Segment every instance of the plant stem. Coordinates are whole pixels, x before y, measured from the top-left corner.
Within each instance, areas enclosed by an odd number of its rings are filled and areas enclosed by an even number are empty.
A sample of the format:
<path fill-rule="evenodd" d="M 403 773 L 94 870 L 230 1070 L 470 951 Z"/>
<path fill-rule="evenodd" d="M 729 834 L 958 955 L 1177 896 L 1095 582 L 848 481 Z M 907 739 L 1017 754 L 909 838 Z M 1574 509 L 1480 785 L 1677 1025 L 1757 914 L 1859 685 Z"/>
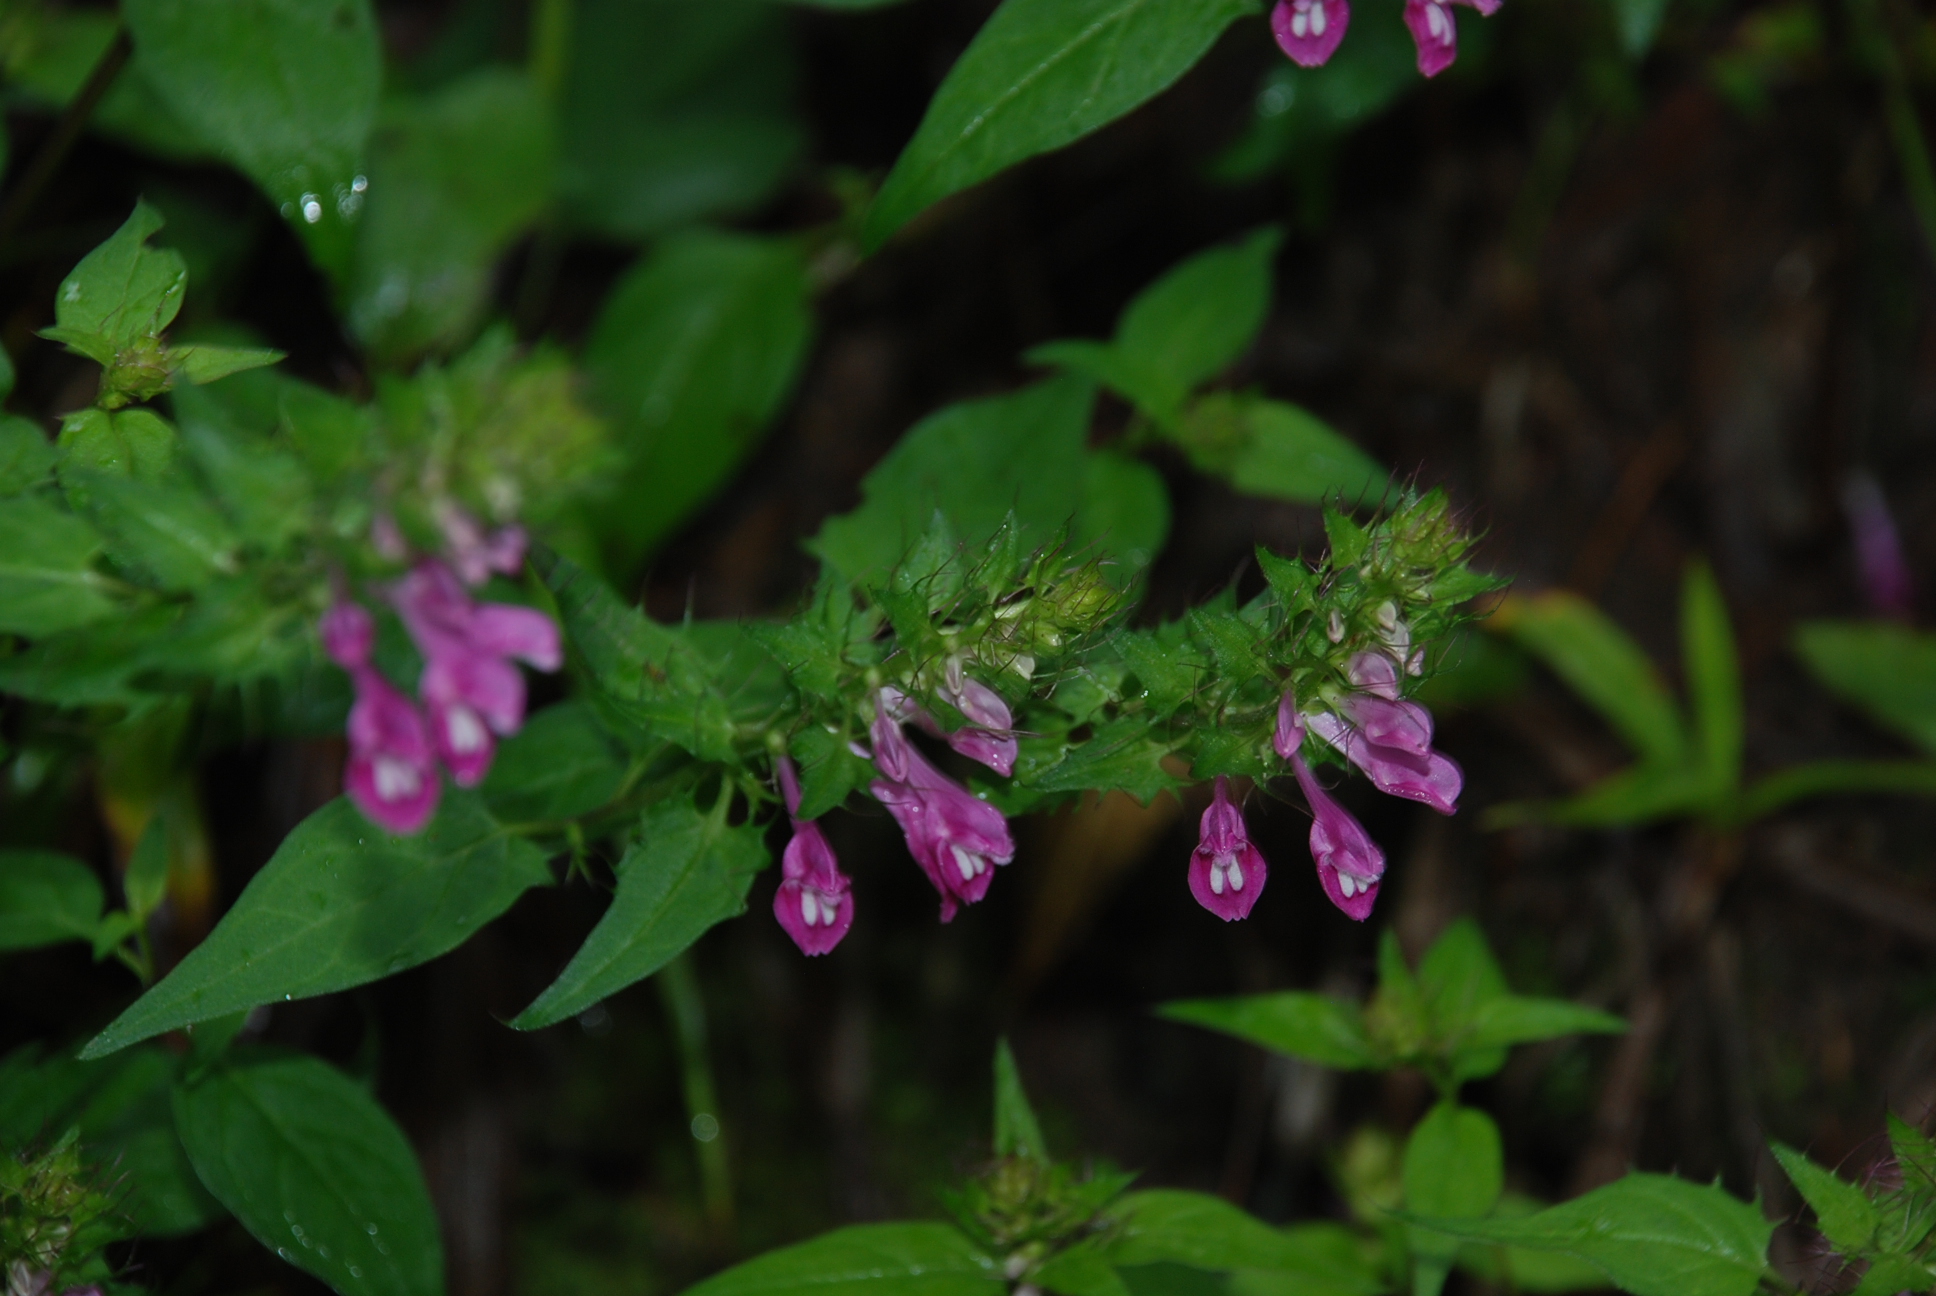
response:
<path fill-rule="evenodd" d="M 705 1006 L 689 950 L 668 963 L 656 978 L 666 1012 L 673 1025 L 682 1066 L 682 1080 L 691 1133 L 698 1145 L 697 1156 L 705 1212 L 716 1241 L 723 1247 L 729 1245 L 734 1212 L 728 1160 L 709 1055 Z"/>
<path fill-rule="evenodd" d="M 59 167 L 85 125 L 133 54 L 132 38 L 125 25 L 121 25 L 79 91 L 69 103 L 0 211 L 0 246 L 7 244 Z"/>

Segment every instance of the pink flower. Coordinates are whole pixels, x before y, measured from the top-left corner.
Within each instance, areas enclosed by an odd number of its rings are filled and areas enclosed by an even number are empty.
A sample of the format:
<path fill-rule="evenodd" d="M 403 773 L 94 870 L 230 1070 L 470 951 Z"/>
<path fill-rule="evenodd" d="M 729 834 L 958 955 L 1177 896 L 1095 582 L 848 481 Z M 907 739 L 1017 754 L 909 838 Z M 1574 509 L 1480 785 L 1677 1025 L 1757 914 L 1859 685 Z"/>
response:
<path fill-rule="evenodd" d="M 776 919 L 805 955 L 816 956 L 829 952 L 842 940 L 854 921 L 849 878 L 838 868 L 838 862 L 818 823 L 794 818 L 800 802 L 800 791 L 792 761 L 782 755 L 774 762 L 794 831 L 782 859 L 783 879 L 775 895 L 773 907 Z"/>
<path fill-rule="evenodd" d="M 511 735 L 521 726 L 526 700 L 524 679 L 510 659 L 516 658 L 546 671 L 557 669 L 562 657 L 557 628 L 539 612 L 509 604 L 475 604 L 450 567 L 432 559 L 421 563 L 391 588 L 390 597 L 426 662 L 418 690 L 428 709 L 438 752 L 460 786 L 474 786 L 487 773 L 494 755 L 495 735 Z"/>
<path fill-rule="evenodd" d="M 1279 0 L 1270 16 L 1271 28 L 1279 46 L 1295 63 L 1307 68 L 1322 66 L 1334 54 L 1345 34 L 1350 18 L 1348 0 Z"/>
<path fill-rule="evenodd" d="M 1503 0 L 1406 0 L 1404 19 L 1417 45 L 1417 67 L 1426 78 L 1434 76 L 1455 62 L 1457 34 L 1451 7 L 1454 3 L 1466 5 L 1488 16 L 1497 11 Z"/>
<path fill-rule="evenodd" d="M 891 713 L 898 723 L 913 723 L 924 732 L 944 740 L 952 749 L 1006 777 L 1012 774 L 1019 747 L 1013 732 L 1012 715 L 1004 699 L 993 688 L 965 676 L 960 659 L 950 659 L 940 694 L 971 723 L 947 734 L 933 716 L 899 689 L 889 686 L 881 691 Z"/>
<path fill-rule="evenodd" d="M 1385 869 L 1384 854 L 1359 823 L 1319 786 L 1301 756 L 1293 755 L 1290 759 L 1295 774 L 1314 816 L 1308 840 L 1323 890 L 1335 906 L 1357 922 L 1367 920 L 1373 908 Z"/>
<path fill-rule="evenodd" d="M 912 745 L 901 728 L 899 704 L 906 700 L 895 688 L 881 689 L 872 730 L 875 747 L 873 758 L 882 777 L 870 783 L 870 792 L 885 806 L 901 826 L 911 853 L 941 897 L 941 921 L 952 921 L 958 903 L 975 904 L 986 894 L 995 867 L 1009 863 L 1015 847 L 1003 814 L 942 774 Z"/>
<path fill-rule="evenodd" d="M 1287 689 L 1281 696 L 1273 739 L 1274 750 L 1284 760 L 1291 761 L 1298 755 L 1304 739 L 1305 729 L 1298 712 L 1294 694 Z"/>
<path fill-rule="evenodd" d="M 1874 478 L 1865 472 L 1853 473 L 1844 486 L 1844 501 L 1855 546 L 1859 576 L 1870 607 L 1877 615 L 1907 622 L 1913 617 L 1914 581 L 1904 553 L 1900 536 L 1886 499 Z"/>
<path fill-rule="evenodd" d="M 451 565 L 467 585 L 475 586 L 484 583 L 493 571 L 511 576 L 519 571 L 523 563 L 527 540 L 523 527 L 512 525 L 487 533 L 477 521 L 461 508 L 447 504 L 438 510 L 438 522 L 445 539 L 445 550 Z"/>
<path fill-rule="evenodd" d="M 367 609 L 354 601 L 343 600 L 334 604 L 324 615 L 318 628 L 326 652 L 334 662 L 346 670 L 352 671 L 369 664 L 374 644 L 374 621 Z"/>
<path fill-rule="evenodd" d="M 1260 852 L 1248 841 L 1242 810 L 1229 799 L 1227 776 L 1217 776 L 1213 801 L 1200 820 L 1200 842 L 1192 854 L 1187 877 L 1191 892 L 1200 905 L 1226 922 L 1246 919 L 1267 882 L 1268 866 Z"/>
<path fill-rule="evenodd" d="M 1442 814 L 1454 814 L 1463 783 L 1462 770 L 1452 759 L 1432 749 L 1433 722 L 1429 711 L 1420 704 L 1396 700 L 1396 672 L 1390 659 L 1378 654 L 1362 653 L 1353 658 L 1347 674 L 1363 691 L 1348 696 L 1341 705 L 1342 714 L 1318 710 L 1302 716 L 1309 728 L 1367 774 L 1382 792 L 1427 804 Z"/>
<path fill-rule="evenodd" d="M 344 780 L 347 792 L 366 817 L 394 834 L 416 833 L 429 821 L 440 799 L 441 784 L 423 716 L 411 701 L 389 684 L 374 667 L 366 664 L 351 670 L 356 692 L 346 729 L 350 752 Z"/>

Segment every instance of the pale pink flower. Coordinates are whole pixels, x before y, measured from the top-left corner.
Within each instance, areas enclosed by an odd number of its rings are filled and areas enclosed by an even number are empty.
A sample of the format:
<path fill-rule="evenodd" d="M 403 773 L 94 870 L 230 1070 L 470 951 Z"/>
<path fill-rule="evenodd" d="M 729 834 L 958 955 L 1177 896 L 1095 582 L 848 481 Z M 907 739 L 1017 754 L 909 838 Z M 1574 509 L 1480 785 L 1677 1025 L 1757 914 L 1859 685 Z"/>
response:
<path fill-rule="evenodd" d="M 1301 717 L 1311 730 L 1365 772 L 1382 792 L 1425 804 L 1446 815 L 1456 811 L 1464 774 L 1455 761 L 1432 748 L 1433 722 L 1429 711 L 1418 703 L 1396 700 L 1397 678 L 1392 661 L 1381 654 L 1363 653 L 1353 658 L 1347 673 L 1361 691 L 1350 695 L 1340 704 L 1341 712 L 1311 711 Z"/>
<path fill-rule="evenodd" d="M 1227 776 L 1217 776 L 1212 803 L 1200 819 L 1200 842 L 1193 852 L 1188 871 L 1188 885 L 1199 905 L 1227 922 L 1246 919 L 1264 888 L 1269 872 L 1262 854 L 1249 842 L 1241 809 L 1229 797 Z"/>

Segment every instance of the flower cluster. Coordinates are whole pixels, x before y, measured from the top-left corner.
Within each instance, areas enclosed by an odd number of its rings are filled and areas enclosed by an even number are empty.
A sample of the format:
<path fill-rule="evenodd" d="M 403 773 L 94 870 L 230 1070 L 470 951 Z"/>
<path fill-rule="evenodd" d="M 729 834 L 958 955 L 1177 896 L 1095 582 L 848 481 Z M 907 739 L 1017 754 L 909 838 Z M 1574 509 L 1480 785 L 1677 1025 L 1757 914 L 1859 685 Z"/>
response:
<path fill-rule="evenodd" d="M 525 682 L 514 660 L 551 672 L 561 664 L 558 629 L 540 612 L 512 605 L 475 602 L 466 586 L 482 583 L 494 571 L 510 574 L 523 565 L 524 536 L 514 527 L 488 535 L 472 524 L 445 528 L 451 542 L 445 559 L 424 559 L 382 590 L 425 661 L 417 689 L 421 707 L 389 683 L 373 664 L 375 623 L 367 607 L 341 597 L 322 618 L 320 632 L 327 655 L 352 676 L 356 696 L 345 728 L 350 750 L 345 775 L 345 790 L 368 818 L 391 832 L 411 834 L 427 824 L 441 797 L 440 762 L 460 787 L 476 786 L 490 770 L 497 739 L 521 728 L 526 702 Z"/>
<path fill-rule="evenodd" d="M 1278 0 L 1271 15 L 1271 26 L 1279 46 L 1295 62 L 1304 67 L 1319 67 L 1331 58 L 1344 38 L 1350 19 L 1349 0 Z M 1460 3 L 1488 16 L 1497 11 L 1503 0 L 1405 0 L 1404 19 L 1417 47 L 1418 70 L 1426 77 L 1433 77 L 1455 62 L 1457 33 L 1451 6 Z"/>

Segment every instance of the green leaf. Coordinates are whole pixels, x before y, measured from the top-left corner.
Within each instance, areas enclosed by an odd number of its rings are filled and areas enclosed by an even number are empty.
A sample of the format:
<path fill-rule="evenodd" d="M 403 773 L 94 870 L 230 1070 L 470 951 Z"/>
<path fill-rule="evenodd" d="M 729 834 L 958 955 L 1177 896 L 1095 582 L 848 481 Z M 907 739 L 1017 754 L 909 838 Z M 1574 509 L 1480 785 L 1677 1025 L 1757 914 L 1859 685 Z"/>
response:
<path fill-rule="evenodd" d="M 806 138 L 791 112 L 795 62 L 783 12 L 759 0 L 715 0 L 701 5 L 678 0 L 581 0 L 574 15 L 570 73 L 561 110 L 562 157 L 560 198 L 570 221 L 610 239 L 645 240 L 715 214 L 750 211 L 768 198 L 794 168 Z"/>
<path fill-rule="evenodd" d="M 121 11 L 134 38 L 141 75 L 169 108 L 201 141 L 249 176 L 302 234 L 319 264 L 339 276 L 346 266 L 351 233 L 363 193 L 362 156 L 377 107 L 381 73 L 378 35 L 369 0 L 127 0 Z"/>
<path fill-rule="evenodd" d="M 1174 424 L 1189 393 L 1243 356 L 1265 319 L 1271 297 L 1272 265 L 1283 231 L 1267 226 L 1236 245 L 1215 248 L 1187 259 L 1140 292 L 1122 312 L 1113 343 L 1105 347 L 1083 342 L 1044 344 L 1028 354 L 1037 363 L 1063 364 L 1117 390 L 1162 424 Z"/>
<path fill-rule="evenodd" d="M 1233 21 L 1258 9 L 1253 0 L 1007 0 L 981 29 L 938 89 L 914 137 L 893 168 L 869 212 L 864 237 L 870 251 L 929 205 L 1028 157 L 1059 148 L 1099 128 L 1163 91 L 1193 65 Z"/>
<path fill-rule="evenodd" d="M 998 1041 L 994 1062 L 994 1148 L 997 1156 L 1017 1156 L 1045 1162 L 1049 1159 L 1046 1144 L 1024 1088 L 1008 1041 L 1004 1038 Z"/>
<path fill-rule="evenodd" d="M 1704 562 L 1690 564 L 1683 585 L 1682 608 L 1683 647 L 1698 754 L 1713 796 L 1733 794 L 1739 784 L 1743 742 L 1743 722 L 1740 670 L 1727 608 L 1712 572 Z"/>
<path fill-rule="evenodd" d="M 547 106 L 524 72 L 486 66 L 420 98 L 398 98 L 385 105 L 371 142 L 368 201 L 357 238 L 349 285 L 347 316 L 351 331 L 379 357 L 395 360 L 430 350 L 448 350 L 464 342 L 489 304 L 498 258 L 542 213 L 550 197 L 554 149 Z"/>
<path fill-rule="evenodd" d="M 1667 9 L 1669 0 L 1610 0 L 1621 45 L 1630 58 L 1638 59 L 1644 56 L 1652 46 Z"/>
<path fill-rule="evenodd" d="M 1439 1102 L 1413 1129 L 1403 1154 L 1402 1171 L 1406 1208 L 1411 1214 L 1447 1218 L 1480 1218 L 1491 1212 L 1504 1186 L 1503 1154 L 1499 1131 L 1489 1116 L 1447 1100 Z M 1414 1259 L 1414 1296 L 1437 1296 L 1459 1247 L 1458 1241 L 1415 1224 L 1407 1230 Z"/>
<path fill-rule="evenodd" d="M 1364 555 L 1371 541 L 1368 531 L 1356 523 L 1346 512 L 1328 502 L 1323 509 L 1323 523 L 1331 551 L 1333 568 L 1340 569 L 1356 566 Z"/>
<path fill-rule="evenodd" d="M 1476 920 L 1464 917 L 1450 924 L 1426 952 L 1418 967 L 1417 980 L 1436 1033 L 1443 1038 L 1455 1038 L 1466 1032 L 1481 1009 L 1508 993 L 1506 981 Z"/>
<path fill-rule="evenodd" d="M 181 438 L 199 471 L 243 539 L 269 550 L 277 549 L 311 525 L 312 485 L 299 459 L 262 437 L 239 429 L 227 410 L 202 390 L 191 386 L 176 391 L 173 404 L 181 425 Z"/>
<path fill-rule="evenodd" d="M 1100 1247 L 1093 1243 L 1080 1243 L 1057 1253 L 1029 1275 L 1030 1283 L 1037 1288 L 1064 1296 L 1132 1296 L 1131 1290 L 1105 1258 Z"/>
<path fill-rule="evenodd" d="M 1645 760 L 1661 767 L 1682 767 L 1689 745 L 1679 713 L 1642 650 L 1598 609 L 1570 592 L 1555 590 L 1529 598 L 1512 600 L 1504 617 L 1495 617 L 1499 627 L 1550 668 L 1585 701 L 1598 711 Z"/>
<path fill-rule="evenodd" d="M 830 733 L 818 726 L 810 726 L 794 735 L 789 744 L 789 752 L 797 764 L 801 787 L 801 801 L 798 814 L 802 820 L 815 819 L 844 803 L 849 795 L 872 780 L 875 773 L 872 763 L 853 754 L 844 735 Z"/>
<path fill-rule="evenodd" d="M 910 1222 L 848 1226 L 796 1245 L 772 1251 L 716 1275 L 686 1290 L 685 1296 L 793 1296 L 807 1292 L 836 1296 L 1000 1296 L 1008 1289 L 994 1262 L 958 1230 L 945 1224 Z"/>
<path fill-rule="evenodd" d="M 164 224 L 159 212 L 139 201 L 129 219 L 105 242 L 86 255 L 64 279 L 56 292 L 55 313 L 59 337 L 69 348 L 107 365 L 119 349 L 160 334 L 178 314 L 186 288 L 187 272 L 180 254 L 172 250 L 148 248 L 145 241 Z"/>
<path fill-rule="evenodd" d="M 208 384 L 237 373 L 277 363 L 285 357 L 285 353 L 271 349 L 200 345 L 170 348 L 168 357 L 177 379 L 193 384 Z"/>
<path fill-rule="evenodd" d="M 527 841 L 509 836 L 485 813 L 476 794 L 451 789 L 433 822 L 417 837 L 394 837 L 369 823 L 349 801 L 340 797 L 306 819 L 287 838 L 204 942 L 86 1046 L 82 1056 L 97 1057 L 168 1030 L 269 1002 L 314 996 L 378 980 L 446 953 L 509 907 L 526 889 L 552 880 L 542 852 Z"/>
<path fill-rule="evenodd" d="M 1311 504 L 1338 497 L 1351 504 L 1375 498 L 1388 481 L 1384 469 L 1349 440 L 1300 406 L 1254 397 L 1236 397 L 1236 405 L 1246 436 L 1221 471 L 1237 490 L 1250 494 Z"/>
<path fill-rule="evenodd" d="M 263 1245 L 346 1296 L 442 1296 L 443 1260 L 436 1217 L 416 1158 L 404 1134 L 361 1085 L 324 1063 L 308 1057 L 271 1055 L 228 1061 L 175 1088 L 174 1107 L 181 1138 L 202 1181 Z"/>
<path fill-rule="evenodd" d="M 1379 1068 L 1384 1061 L 1366 1034 L 1359 1006 L 1314 993 L 1280 992 L 1223 999 L 1175 1001 L 1159 1006 L 1159 1015 L 1231 1034 L 1277 1052 L 1299 1057 L 1325 1066 L 1351 1070 Z"/>
<path fill-rule="evenodd" d="M 77 471 L 63 474 L 63 481 L 85 496 L 88 514 L 110 540 L 109 552 L 118 565 L 168 591 L 188 591 L 206 584 L 219 573 L 236 570 L 238 538 L 229 523 L 202 493 L 181 477 L 150 482 L 131 476 Z"/>
<path fill-rule="evenodd" d="M 1886 1118 L 1891 1145 L 1904 1180 L 1904 1190 L 1912 1192 L 1936 1192 L 1936 1143 L 1892 1112 Z"/>
<path fill-rule="evenodd" d="M 1147 806 L 1158 794 L 1178 787 L 1179 780 L 1162 766 L 1164 758 L 1173 750 L 1171 744 L 1153 735 L 1147 717 L 1124 716 L 1098 726 L 1089 740 L 1068 750 L 1062 758 L 1044 769 L 1026 769 L 1018 762 L 1016 784 L 1043 793 L 1123 790 Z"/>
<path fill-rule="evenodd" d="M 734 828 L 726 823 L 727 794 L 712 812 L 703 814 L 691 802 L 678 797 L 647 810 L 640 826 L 641 840 L 628 851 L 619 866 L 617 888 L 610 907 L 562 973 L 511 1025 L 520 1030 L 537 1029 L 561 1021 L 659 970 L 717 923 L 744 913 L 752 877 L 769 862 L 761 827 L 750 822 Z"/>
<path fill-rule="evenodd" d="M 130 856 L 122 880 L 123 891 L 129 911 L 138 922 L 144 920 L 156 910 L 166 895 L 170 866 L 170 836 L 165 812 L 158 811 L 151 815 L 148 825 Z"/>
<path fill-rule="evenodd" d="M 1270 1270 L 1243 1269 L 1231 1274 L 1228 1286 L 1229 1296 L 1387 1296 L 1391 1289 L 1386 1273 L 1364 1237 L 1343 1225 L 1328 1223 L 1295 1225 L 1282 1231 L 1286 1243 L 1298 1257 L 1296 1265 L 1280 1262 L 1281 1267 Z"/>
<path fill-rule="evenodd" d="M 1907 1256 L 1888 1255 L 1876 1258 L 1851 1296 L 1897 1296 L 1904 1292 L 1926 1292 L 1936 1285 L 1936 1270 Z"/>
<path fill-rule="evenodd" d="M 1299 1270 L 1308 1263 L 1307 1249 L 1291 1236 L 1264 1223 L 1224 1200 L 1207 1194 L 1175 1190 L 1152 1190 L 1127 1194 L 1110 1211 L 1120 1229 L 1107 1251 L 1112 1265 L 1133 1266 L 1169 1262 L 1218 1272 L 1236 1269 Z"/>
<path fill-rule="evenodd" d="M 1602 1290 L 1606 1285 L 1605 1277 L 1596 1267 L 1566 1253 L 1465 1242 L 1459 1249 L 1456 1266 L 1498 1288 L 1525 1293 L 1553 1293 Z M 1544 1209 L 1544 1202 L 1508 1191 L 1502 1195 L 1494 1213 L 1501 1217 L 1521 1217 Z"/>
<path fill-rule="evenodd" d="M 109 615 L 115 607 L 102 591 L 91 564 L 102 543 L 88 523 L 37 497 L 0 500 L 0 631 L 37 638 L 85 625 Z"/>
<path fill-rule="evenodd" d="M 1828 794 L 1894 792 L 1925 796 L 1936 795 L 1936 762 L 1904 760 L 1894 761 L 1826 760 L 1807 762 L 1781 769 L 1753 784 L 1741 798 L 1738 811 L 1739 822 L 1751 823 L 1794 801 Z"/>
<path fill-rule="evenodd" d="M 174 428 L 149 410 L 126 410 L 115 413 L 90 408 L 65 416 L 57 444 L 58 470 L 72 500 L 77 495 L 67 479 L 73 472 L 95 472 L 130 476 L 143 481 L 161 481 L 175 463 L 182 443 Z"/>
<path fill-rule="evenodd" d="M 1845 623 L 1818 621 L 1805 624 L 1795 635 L 1795 648 L 1818 681 L 1866 713 L 1875 722 L 1906 737 L 1927 752 L 1936 755 L 1936 637 L 1891 623 Z"/>
<path fill-rule="evenodd" d="M 1548 804 L 1515 803 L 1492 808 L 1484 820 L 1489 829 L 1520 822 L 1539 821 L 1587 827 L 1637 825 L 1685 814 L 1710 803 L 1709 790 L 1703 772 L 1685 765 L 1664 766 L 1642 763 L 1605 778 L 1577 796 Z"/>
<path fill-rule="evenodd" d="M 759 442 L 797 378 L 812 331 L 807 273 L 800 249 L 791 241 L 697 230 L 667 239 L 622 278 L 605 303 L 587 344 L 584 362 L 600 398 L 615 418 L 631 461 L 603 513 L 615 569 L 630 569 L 723 486 Z"/>
<path fill-rule="evenodd" d="M 583 702 L 569 701 L 533 713 L 518 734 L 503 741 L 480 791 L 493 815 L 505 822 L 557 821 L 575 818 L 604 806 L 618 791 L 626 778 L 627 764 L 623 754 Z"/>
<path fill-rule="evenodd" d="M 52 473 L 58 456 L 39 426 L 29 420 L 14 416 L 0 415 L 0 499 L 20 494 L 45 482 Z"/>
<path fill-rule="evenodd" d="M 101 917 L 104 901 L 103 888 L 93 871 L 80 861 L 64 854 L 35 850 L 0 850 L 0 950 L 29 949 L 70 940 L 91 940 Z"/>
<path fill-rule="evenodd" d="M 1880 1220 L 1875 1206 L 1861 1189 L 1815 1163 L 1799 1150 L 1778 1142 L 1770 1142 L 1770 1149 L 1797 1189 L 1815 1212 L 1820 1231 L 1838 1251 L 1849 1256 L 1861 1255 L 1873 1247 Z"/>
<path fill-rule="evenodd" d="M 1620 1017 L 1563 1000 L 1505 995 L 1486 1002 L 1473 1016 L 1459 1042 L 1465 1049 L 1484 1050 L 1579 1034 L 1624 1034 L 1628 1024 Z"/>
<path fill-rule="evenodd" d="M 1417 1223 L 1460 1238 L 1571 1254 L 1596 1266 L 1615 1285 L 1635 1296 L 1749 1296 L 1758 1289 L 1773 1226 L 1756 1207 L 1735 1199 L 1718 1186 L 1701 1186 L 1674 1177 L 1636 1173 L 1571 1201 L 1525 1217 L 1478 1220 L 1418 1219 Z"/>

